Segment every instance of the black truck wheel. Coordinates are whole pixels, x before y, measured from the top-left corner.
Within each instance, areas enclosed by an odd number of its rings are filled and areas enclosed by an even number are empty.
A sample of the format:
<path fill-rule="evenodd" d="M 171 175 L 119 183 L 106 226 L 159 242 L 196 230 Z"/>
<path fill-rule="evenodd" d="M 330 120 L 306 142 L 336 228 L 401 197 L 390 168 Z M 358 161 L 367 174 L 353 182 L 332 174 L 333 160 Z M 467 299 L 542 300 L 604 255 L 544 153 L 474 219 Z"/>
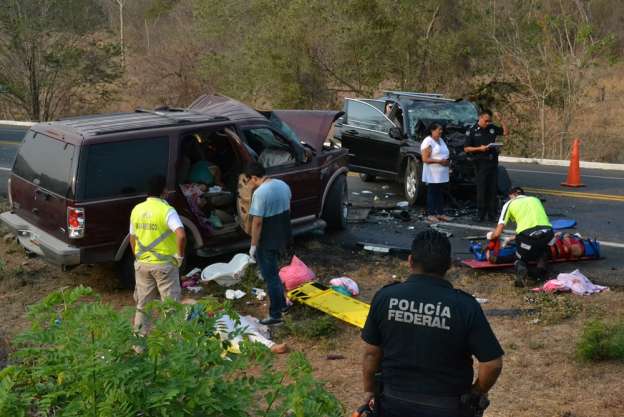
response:
<path fill-rule="evenodd" d="M 340 175 L 333 183 L 327 195 L 321 218 L 327 223 L 329 229 L 334 230 L 340 230 L 345 229 L 347 224 L 348 205 L 348 199 L 347 181 L 345 175 Z"/>
<path fill-rule="evenodd" d="M 365 173 L 360 173 L 359 175 L 360 179 L 364 182 L 374 182 L 377 176 L 369 174 Z"/>
<path fill-rule="evenodd" d="M 117 262 L 117 270 L 118 284 L 120 289 L 128 289 L 132 290 L 135 286 L 135 281 L 134 258 L 130 246 L 128 246 L 121 260 Z"/>
<path fill-rule="evenodd" d="M 410 206 L 422 201 L 424 197 L 424 185 L 422 182 L 422 165 L 416 158 L 409 157 L 406 164 L 404 172 L 404 195 Z"/>

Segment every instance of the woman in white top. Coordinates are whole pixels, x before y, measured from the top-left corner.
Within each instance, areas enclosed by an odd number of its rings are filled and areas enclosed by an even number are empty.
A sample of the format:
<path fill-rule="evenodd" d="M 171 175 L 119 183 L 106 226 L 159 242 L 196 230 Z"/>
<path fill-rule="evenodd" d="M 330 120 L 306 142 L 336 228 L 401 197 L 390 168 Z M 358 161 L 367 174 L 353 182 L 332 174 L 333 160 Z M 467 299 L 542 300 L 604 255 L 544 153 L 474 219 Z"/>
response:
<path fill-rule="evenodd" d="M 423 164 L 422 181 L 427 184 L 427 202 L 428 222 L 448 221 L 450 219 L 443 214 L 444 197 L 443 192 L 449 181 L 449 151 L 442 137 L 442 126 L 434 122 L 430 128 L 430 135 L 423 140 L 421 144 L 421 151 Z"/>

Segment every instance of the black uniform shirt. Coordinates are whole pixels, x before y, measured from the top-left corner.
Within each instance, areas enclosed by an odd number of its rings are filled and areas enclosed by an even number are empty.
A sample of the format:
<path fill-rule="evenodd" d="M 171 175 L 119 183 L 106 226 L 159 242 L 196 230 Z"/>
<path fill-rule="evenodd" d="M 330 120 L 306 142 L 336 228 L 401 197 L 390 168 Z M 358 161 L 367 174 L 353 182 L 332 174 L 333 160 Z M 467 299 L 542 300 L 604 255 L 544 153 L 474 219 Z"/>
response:
<path fill-rule="evenodd" d="M 500 127 L 490 123 L 486 128 L 481 128 L 476 122 L 466 133 L 468 137 L 466 141 L 466 146 L 475 147 L 487 145 L 496 141 L 497 136 L 502 135 L 504 130 Z M 491 160 L 496 161 L 498 158 L 498 149 L 492 146 L 488 151 L 481 153 L 472 153 L 470 154 L 473 158 L 481 160 Z"/>
<path fill-rule="evenodd" d="M 480 306 L 474 297 L 460 290 L 455 290 L 447 280 L 430 276 L 412 275 L 406 282 L 387 286 L 378 291 L 374 297 L 362 334 L 363 341 L 381 347 L 383 354 L 381 365 L 384 385 L 393 391 L 403 393 L 407 396 L 412 393 L 445 396 L 458 396 L 469 391 L 473 381 L 472 354 L 481 362 L 494 360 L 504 354 Z"/>

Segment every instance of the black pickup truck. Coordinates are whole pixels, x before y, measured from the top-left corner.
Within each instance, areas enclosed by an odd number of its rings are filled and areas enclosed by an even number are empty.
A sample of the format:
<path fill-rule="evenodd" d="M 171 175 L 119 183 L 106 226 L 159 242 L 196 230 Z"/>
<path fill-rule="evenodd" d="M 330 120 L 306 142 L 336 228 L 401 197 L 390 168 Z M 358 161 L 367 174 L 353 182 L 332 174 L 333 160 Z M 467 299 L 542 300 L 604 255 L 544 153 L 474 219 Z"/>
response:
<path fill-rule="evenodd" d="M 435 122 L 445 127 L 443 137 L 450 151 L 450 182 L 453 190 L 459 187 L 474 187 L 474 167 L 470 157 L 463 150 L 468 129 L 477 122 L 479 108 L 470 101 L 446 98 L 439 94 L 386 91 L 381 98 L 369 99 L 346 99 L 344 107 L 345 114 L 337 121 L 334 140 L 349 151 L 350 158 L 349 167 L 350 171 L 359 172 L 363 181 L 372 181 L 378 176 L 391 178 L 403 184 L 405 197 L 411 205 L 423 200 L 425 188 L 421 180 L 422 166 L 420 143 L 429 133 L 429 126 Z M 510 183 L 505 167 L 499 167 L 499 193 L 504 194 Z M 392 110 L 387 114 L 385 110 L 388 104 L 392 104 Z"/>

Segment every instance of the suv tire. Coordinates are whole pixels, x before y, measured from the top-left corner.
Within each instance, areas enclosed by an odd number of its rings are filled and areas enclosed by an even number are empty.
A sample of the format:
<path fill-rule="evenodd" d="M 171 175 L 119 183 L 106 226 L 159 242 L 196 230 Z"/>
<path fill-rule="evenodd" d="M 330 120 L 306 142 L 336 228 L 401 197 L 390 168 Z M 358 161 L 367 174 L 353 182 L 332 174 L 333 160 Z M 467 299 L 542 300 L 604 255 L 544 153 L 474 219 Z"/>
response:
<path fill-rule="evenodd" d="M 121 260 L 117 262 L 117 272 L 119 288 L 132 290 L 135 286 L 135 281 L 134 258 L 130 246 L 128 246 Z"/>
<path fill-rule="evenodd" d="M 329 190 L 322 214 L 322 219 L 326 221 L 329 229 L 334 230 L 341 230 L 346 228 L 348 211 L 347 200 L 348 195 L 346 175 L 340 175 L 334 182 Z"/>
<path fill-rule="evenodd" d="M 117 266 L 118 284 L 120 289 L 126 289 L 133 290 L 135 287 L 135 275 L 134 262 L 135 260 L 129 245 L 121 260 L 117 262 Z M 194 244 L 194 240 L 192 234 L 189 229 L 185 228 L 187 238 L 187 242 L 185 250 L 185 255 L 183 263 L 180 268 L 180 274 L 182 275 L 188 272 L 195 261 Z"/>
<path fill-rule="evenodd" d="M 360 173 L 359 175 L 360 179 L 364 182 L 374 182 L 376 178 L 376 176 L 371 174 L 364 173 Z"/>
<path fill-rule="evenodd" d="M 410 206 L 414 206 L 417 202 L 421 202 L 424 197 L 424 185 L 422 182 L 422 164 L 418 159 L 408 156 L 405 168 L 403 180 L 404 186 L 404 195 Z"/>

